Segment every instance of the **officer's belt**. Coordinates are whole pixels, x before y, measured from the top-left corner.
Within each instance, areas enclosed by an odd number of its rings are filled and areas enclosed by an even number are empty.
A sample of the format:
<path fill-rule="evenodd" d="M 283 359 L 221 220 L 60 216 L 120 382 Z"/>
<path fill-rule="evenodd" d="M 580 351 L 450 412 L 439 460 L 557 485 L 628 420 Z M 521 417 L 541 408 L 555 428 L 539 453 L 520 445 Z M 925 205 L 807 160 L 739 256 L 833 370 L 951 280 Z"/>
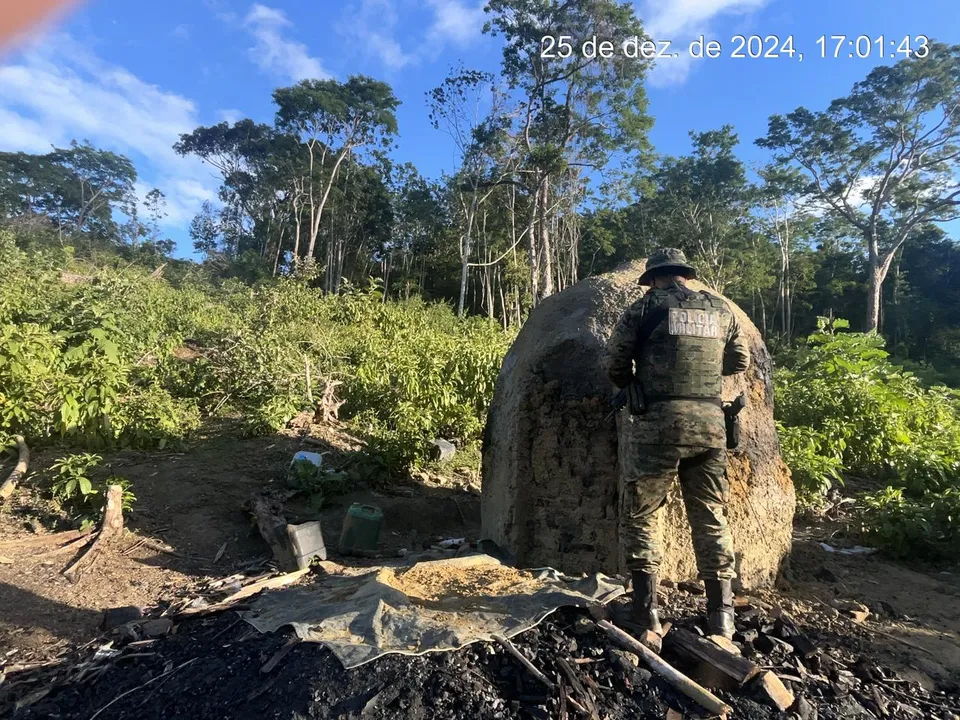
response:
<path fill-rule="evenodd" d="M 721 398 L 715 397 L 694 396 L 684 395 L 645 395 L 644 398 L 648 404 L 652 403 L 672 401 L 673 400 L 686 400 L 702 402 L 710 404 L 722 409 L 723 406 Z"/>

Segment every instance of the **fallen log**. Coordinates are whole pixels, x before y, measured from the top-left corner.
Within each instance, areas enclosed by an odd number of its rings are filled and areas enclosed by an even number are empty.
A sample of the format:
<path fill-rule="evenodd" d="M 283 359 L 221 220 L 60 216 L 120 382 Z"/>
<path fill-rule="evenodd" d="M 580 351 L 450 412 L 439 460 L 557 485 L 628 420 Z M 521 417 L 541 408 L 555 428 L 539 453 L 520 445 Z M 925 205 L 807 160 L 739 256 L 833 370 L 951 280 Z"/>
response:
<path fill-rule="evenodd" d="M 601 620 L 596 624 L 603 630 L 618 644 L 636 654 L 655 672 L 684 694 L 712 713 L 723 717 L 732 712 L 732 708 L 707 690 L 667 663 L 641 643 L 606 620 Z"/>
<path fill-rule="evenodd" d="M 105 546 L 119 535 L 123 529 L 122 501 L 123 489 L 120 485 L 115 484 L 108 487 L 101 526 L 96 538 L 87 550 L 63 570 L 62 574 L 71 582 L 75 582 L 80 576 L 83 571 L 94 564 L 101 554 Z"/>
<path fill-rule="evenodd" d="M 500 635 L 493 635 L 494 639 L 528 671 L 535 678 L 551 690 L 555 690 L 556 685 L 550 680 L 525 657 L 520 652 L 509 639 Z"/>
<path fill-rule="evenodd" d="M 17 444 L 18 450 L 18 462 L 14 469 L 0 488 L 0 501 L 6 502 L 13 494 L 16 490 L 19 483 L 25 476 L 29 465 L 29 449 L 23 436 L 18 435 L 14 437 Z"/>
<path fill-rule="evenodd" d="M 35 558 L 42 558 L 57 555 L 71 551 L 75 551 L 95 540 L 95 536 L 91 534 L 87 534 L 66 544 L 43 552 L 33 556 Z"/>
<path fill-rule="evenodd" d="M 682 654 L 707 664 L 724 676 L 734 681 L 739 688 L 761 673 L 761 669 L 758 665 L 721 647 L 717 644 L 680 627 L 670 633 L 665 639 L 668 645 Z"/>

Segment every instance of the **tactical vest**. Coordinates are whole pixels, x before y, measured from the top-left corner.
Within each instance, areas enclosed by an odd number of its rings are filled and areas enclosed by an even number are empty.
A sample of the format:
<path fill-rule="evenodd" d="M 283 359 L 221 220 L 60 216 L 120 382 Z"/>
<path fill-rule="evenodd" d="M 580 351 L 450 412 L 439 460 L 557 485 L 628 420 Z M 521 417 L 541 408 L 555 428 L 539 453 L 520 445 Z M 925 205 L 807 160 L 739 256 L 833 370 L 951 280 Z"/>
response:
<path fill-rule="evenodd" d="M 722 390 L 722 364 L 727 332 L 730 325 L 730 311 L 724 301 L 707 293 L 695 291 L 679 286 L 648 291 L 647 314 L 654 313 L 659 320 L 647 339 L 641 343 L 636 361 L 643 392 L 651 400 L 675 398 L 705 398 L 719 402 Z"/>

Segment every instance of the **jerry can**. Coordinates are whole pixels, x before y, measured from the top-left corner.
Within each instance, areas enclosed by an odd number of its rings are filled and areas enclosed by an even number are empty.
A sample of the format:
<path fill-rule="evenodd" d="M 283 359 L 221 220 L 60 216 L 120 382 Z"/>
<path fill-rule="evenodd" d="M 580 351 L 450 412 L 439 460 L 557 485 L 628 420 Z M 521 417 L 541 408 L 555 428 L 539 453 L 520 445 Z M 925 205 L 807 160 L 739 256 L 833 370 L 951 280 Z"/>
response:
<path fill-rule="evenodd" d="M 372 555 L 377 552 L 379 536 L 383 518 L 383 513 L 381 509 L 375 506 L 354 503 L 348 510 L 344 520 L 339 546 L 339 552 L 344 555 Z"/>

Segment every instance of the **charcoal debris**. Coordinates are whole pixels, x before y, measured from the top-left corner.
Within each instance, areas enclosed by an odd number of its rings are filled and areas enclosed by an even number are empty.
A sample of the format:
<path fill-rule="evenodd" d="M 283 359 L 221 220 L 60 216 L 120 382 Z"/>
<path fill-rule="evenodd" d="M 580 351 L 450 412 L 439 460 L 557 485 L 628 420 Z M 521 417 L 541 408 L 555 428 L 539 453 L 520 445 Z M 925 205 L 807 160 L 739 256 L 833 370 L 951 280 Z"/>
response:
<path fill-rule="evenodd" d="M 0 689 L 0 716 L 9 716 L 18 706 L 17 719 L 85 720 L 129 690 L 98 716 L 98 720 L 190 718 L 395 718 L 469 720 L 544 720 L 561 717 L 561 701 L 568 719 L 581 716 L 575 706 L 591 705 L 602 719 L 665 718 L 670 710 L 687 718 L 705 717 L 703 709 L 645 666 L 639 656 L 615 646 L 586 609 L 562 608 L 532 629 L 510 639 L 516 650 L 555 686 L 550 690 L 498 642 L 476 643 L 458 651 L 417 656 L 388 655 L 348 672 L 324 646 L 292 642 L 290 633 L 258 634 L 232 612 L 179 620 L 175 628 L 155 610 L 131 623 L 139 632 L 112 637 L 112 646 L 78 648 L 58 665 L 8 672 Z M 862 642 L 868 632 L 863 626 L 840 620 L 848 635 L 838 634 L 818 606 L 805 613 L 761 602 L 740 603 L 734 646 L 720 646 L 703 632 L 703 597 L 674 592 L 660 614 L 673 625 L 664 638 L 661 658 L 693 679 L 712 677 L 702 669 L 711 664 L 718 687 L 711 690 L 743 720 L 832 720 L 890 718 L 956 718 L 960 713 L 960 695 L 929 691 L 877 663 Z M 286 646 L 292 647 L 268 674 L 260 669 Z M 151 678 L 162 678 L 142 691 L 134 690 Z M 163 675 L 190 661 L 188 670 Z"/>

